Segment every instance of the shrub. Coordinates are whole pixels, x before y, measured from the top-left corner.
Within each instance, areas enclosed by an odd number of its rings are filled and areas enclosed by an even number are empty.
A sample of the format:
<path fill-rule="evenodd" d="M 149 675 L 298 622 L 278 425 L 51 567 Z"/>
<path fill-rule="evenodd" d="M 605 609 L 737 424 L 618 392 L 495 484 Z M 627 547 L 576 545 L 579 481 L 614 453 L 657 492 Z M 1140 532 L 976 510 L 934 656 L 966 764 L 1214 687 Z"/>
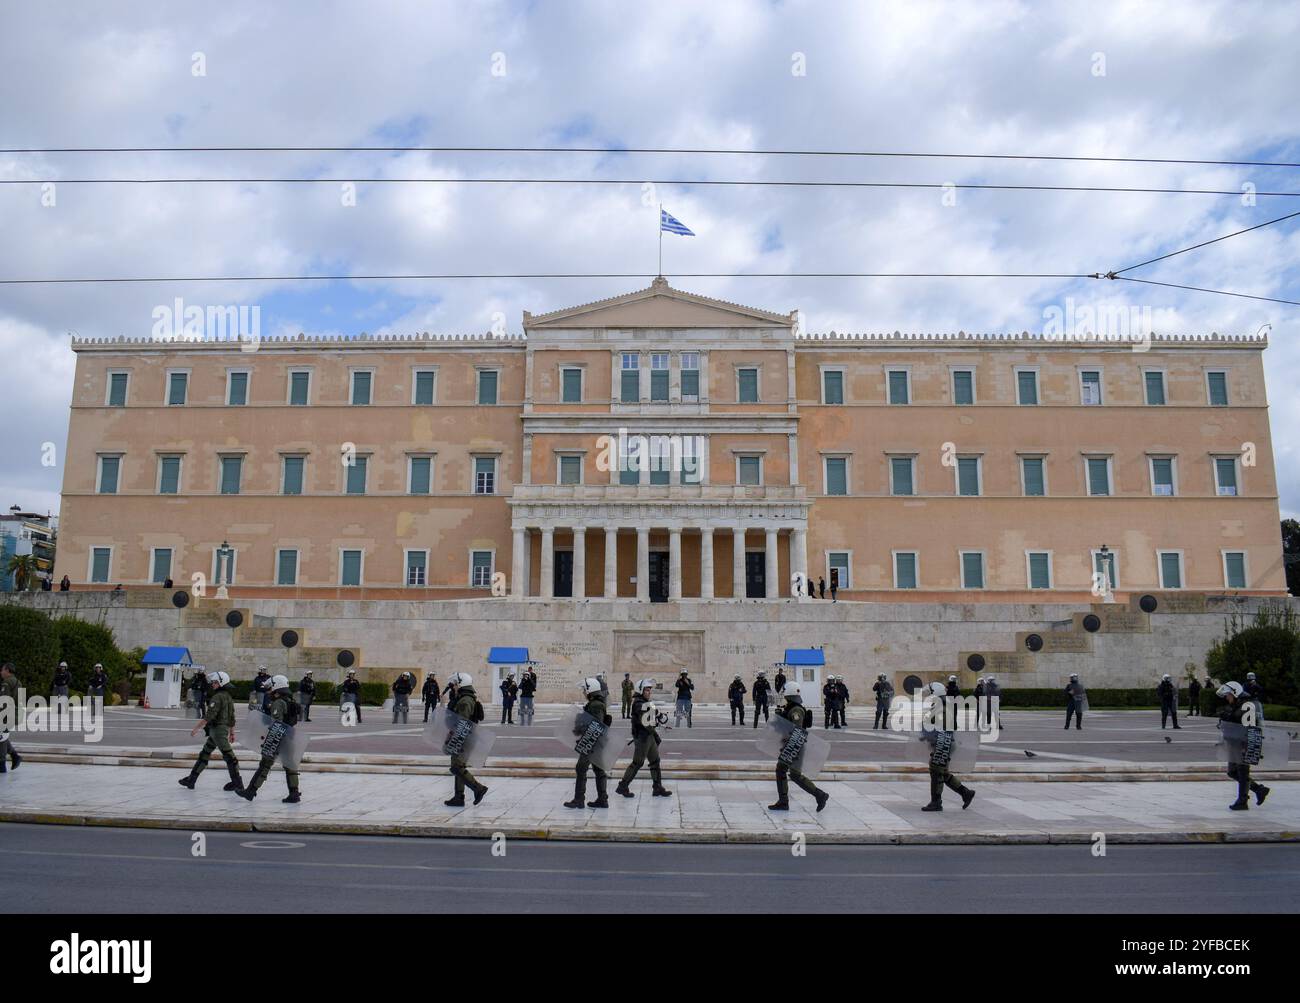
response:
<path fill-rule="evenodd" d="M 1223 681 L 1234 680 L 1243 683 L 1248 672 L 1254 671 L 1268 701 L 1291 706 L 1300 705 L 1300 634 L 1285 626 L 1269 624 L 1248 627 L 1231 633 L 1225 632 L 1225 637 L 1213 644 L 1206 657 L 1206 669 L 1213 678 Z"/>
<path fill-rule="evenodd" d="M 50 618 L 40 612 L 13 605 L 0 605 L 0 662 L 13 662 L 19 681 L 29 694 L 50 694 L 52 686 L 53 671 L 59 660 L 59 637 Z"/>
<path fill-rule="evenodd" d="M 94 663 L 102 663 L 108 676 L 110 688 L 116 690 L 129 674 L 131 657 L 117 649 L 112 630 L 105 626 L 71 617 L 63 617 L 52 622 L 60 644 L 59 660 L 66 661 L 72 674 L 72 688 L 84 692 L 88 687 Z"/>

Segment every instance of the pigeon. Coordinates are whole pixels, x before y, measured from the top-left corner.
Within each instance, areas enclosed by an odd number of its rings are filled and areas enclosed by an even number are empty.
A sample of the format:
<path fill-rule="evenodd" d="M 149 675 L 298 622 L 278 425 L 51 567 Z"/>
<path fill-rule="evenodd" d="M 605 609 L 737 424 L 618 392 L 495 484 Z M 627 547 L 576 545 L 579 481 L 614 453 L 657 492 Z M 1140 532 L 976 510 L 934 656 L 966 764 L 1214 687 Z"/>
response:
<path fill-rule="evenodd" d="M 1170 736 L 1164 736 L 1164 740 L 1166 744 L 1170 744 L 1172 740 Z"/>
<path fill-rule="evenodd" d="M 1028 750 L 1024 750 L 1027 758 L 1036 758 L 1036 754 Z"/>

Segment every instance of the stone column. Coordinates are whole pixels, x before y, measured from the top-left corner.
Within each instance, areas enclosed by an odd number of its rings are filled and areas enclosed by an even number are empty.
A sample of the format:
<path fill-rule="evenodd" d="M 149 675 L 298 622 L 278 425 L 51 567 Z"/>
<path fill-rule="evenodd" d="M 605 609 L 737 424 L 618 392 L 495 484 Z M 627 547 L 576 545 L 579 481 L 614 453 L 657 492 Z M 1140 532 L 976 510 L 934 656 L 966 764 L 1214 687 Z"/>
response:
<path fill-rule="evenodd" d="M 777 599 L 780 594 L 778 580 L 777 529 L 768 527 L 766 531 L 765 577 L 766 589 L 766 599 Z"/>
<path fill-rule="evenodd" d="M 605 542 L 604 571 L 604 597 L 612 599 L 617 597 L 617 527 L 607 527 L 604 531 Z"/>
<path fill-rule="evenodd" d="M 792 575 L 802 573 L 805 577 L 804 592 L 803 599 L 808 598 L 807 567 L 806 530 L 802 528 L 795 528 L 792 532 L 790 544 L 790 562 Z"/>
<path fill-rule="evenodd" d="M 745 528 L 733 528 L 733 598 L 744 599 L 746 594 L 745 585 Z"/>
<path fill-rule="evenodd" d="M 552 599 L 554 584 L 554 531 L 552 527 L 543 527 L 541 531 L 540 588 L 540 596 L 544 599 Z"/>
<path fill-rule="evenodd" d="M 669 540 L 669 599 L 676 602 L 682 598 L 681 537 L 682 531 L 680 526 L 670 527 Z"/>
<path fill-rule="evenodd" d="M 637 558 L 636 567 L 637 571 L 636 594 L 638 601 L 649 601 L 649 527 L 637 527 Z"/>
<path fill-rule="evenodd" d="M 527 529 L 517 526 L 513 531 L 511 585 L 511 595 L 515 598 L 522 598 L 527 596 L 528 592 L 527 569 L 526 558 L 529 539 Z"/>
<path fill-rule="evenodd" d="M 705 525 L 702 529 L 701 538 L 701 589 L 700 594 L 702 599 L 714 599 L 713 528 Z"/>
<path fill-rule="evenodd" d="M 578 527 L 573 529 L 573 553 L 572 592 L 574 600 L 585 598 L 585 528 Z"/>

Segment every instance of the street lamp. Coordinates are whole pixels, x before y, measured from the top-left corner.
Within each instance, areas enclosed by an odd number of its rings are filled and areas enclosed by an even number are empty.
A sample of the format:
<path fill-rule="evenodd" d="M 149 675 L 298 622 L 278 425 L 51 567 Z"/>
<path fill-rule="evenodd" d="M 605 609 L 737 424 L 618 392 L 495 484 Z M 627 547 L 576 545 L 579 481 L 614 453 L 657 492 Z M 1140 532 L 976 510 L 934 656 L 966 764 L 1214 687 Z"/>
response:
<path fill-rule="evenodd" d="M 225 599 L 229 597 L 227 587 L 230 567 L 229 563 L 233 555 L 233 550 L 225 540 L 217 550 L 217 586 L 216 599 Z"/>
<path fill-rule="evenodd" d="M 1115 599 L 1112 588 L 1114 554 L 1108 550 L 1107 545 L 1103 544 L 1100 549 L 1099 554 L 1103 579 L 1103 603 L 1114 603 Z"/>

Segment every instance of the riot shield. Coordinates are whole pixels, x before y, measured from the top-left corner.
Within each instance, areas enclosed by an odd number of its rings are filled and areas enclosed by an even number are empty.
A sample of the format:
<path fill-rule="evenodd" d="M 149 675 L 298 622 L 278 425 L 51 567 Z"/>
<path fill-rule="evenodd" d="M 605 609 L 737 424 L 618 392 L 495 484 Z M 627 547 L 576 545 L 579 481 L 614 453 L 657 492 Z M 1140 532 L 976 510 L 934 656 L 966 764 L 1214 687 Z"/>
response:
<path fill-rule="evenodd" d="M 245 726 L 249 731 L 247 746 L 259 750 L 263 757 L 278 758 L 286 769 L 298 770 L 310 736 L 294 727 L 276 721 L 264 712 L 253 710 L 247 716 Z"/>
<path fill-rule="evenodd" d="M 612 771 L 619 755 L 625 747 L 625 742 L 615 737 L 610 727 L 597 720 L 580 707 L 566 708 L 551 734 L 579 755 L 585 753 L 593 764 L 606 772 Z"/>
<path fill-rule="evenodd" d="M 1221 736 L 1216 745 L 1216 754 L 1219 761 L 1234 764 L 1240 764 L 1267 769 L 1285 769 L 1289 760 L 1290 735 L 1283 727 L 1244 726 L 1235 722 L 1221 721 L 1219 725 Z"/>
<path fill-rule="evenodd" d="M 830 743 L 805 729 L 797 727 L 786 718 L 778 714 L 773 716 L 755 739 L 755 744 L 762 753 L 773 758 L 810 779 L 815 779 L 824 767 L 830 753 Z"/>
<path fill-rule="evenodd" d="M 440 753 L 451 756 L 461 755 L 471 767 L 483 766 L 495 741 L 495 734 L 464 718 L 444 706 L 433 709 L 424 727 L 424 740 Z"/>
<path fill-rule="evenodd" d="M 955 774 L 962 774 L 972 772 L 977 762 L 980 742 L 978 731 L 951 731 L 939 729 L 926 729 L 914 734 L 917 741 L 908 743 L 911 760 L 927 767 L 934 766 Z"/>

